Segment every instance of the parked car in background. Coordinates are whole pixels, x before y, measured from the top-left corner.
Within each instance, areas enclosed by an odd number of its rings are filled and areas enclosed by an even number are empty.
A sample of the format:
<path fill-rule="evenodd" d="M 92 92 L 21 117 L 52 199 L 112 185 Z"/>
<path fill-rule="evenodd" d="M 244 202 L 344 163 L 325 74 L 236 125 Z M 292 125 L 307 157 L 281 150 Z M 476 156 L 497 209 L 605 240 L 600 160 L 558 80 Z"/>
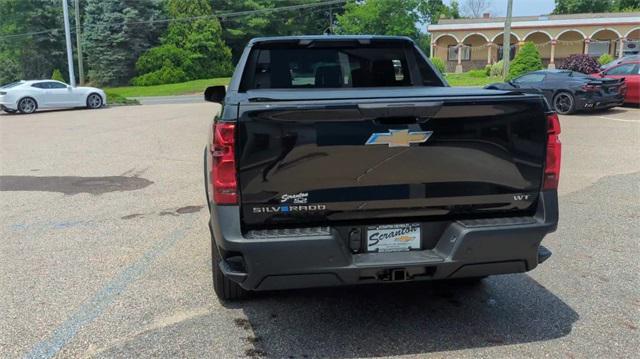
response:
<path fill-rule="evenodd" d="M 51 80 L 31 80 L 29 81 L 19 81 L 4 85 L 0 89 L 0 110 L 10 113 L 20 112 L 21 113 L 32 113 L 39 109 L 86 107 L 92 109 L 102 108 L 107 102 L 106 93 L 101 89 L 90 87 L 73 87 L 59 81 Z"/>
<path fill-rule="evenodd" d="M 601 71 L 603 71 L 607 69 L 620 64 L 629 62 L 640 61 L 640 55 L 628 55 L 621 57 L 601 66 Z"/>
<path fill-rule="evenodd" d="M 586 75 L 579 72 L 568 70 L 542 70 L 531 72 L 504 83 L 487 84 L 486 89 L 510 90 L 521 89 L 525 92 L 539 91 L 544 95 L 551 107 L 561 114 L 570 114 L 577 111 L 584 110 L 609 109 L 623 104 L 626 88 L 625 79 L 602 78 L 595 75 Z"/>
<path fill-rule="evenodd" d="M 614 66 L 610 67 L 606 70 L 601 72 L 599 75 L 604 78 L 619 79 L 624 79 L 627 89 L 624 99 L 625 103 L 640 105 L 640 59 L 637 60 L 630 62 L 624 62 Z"/>

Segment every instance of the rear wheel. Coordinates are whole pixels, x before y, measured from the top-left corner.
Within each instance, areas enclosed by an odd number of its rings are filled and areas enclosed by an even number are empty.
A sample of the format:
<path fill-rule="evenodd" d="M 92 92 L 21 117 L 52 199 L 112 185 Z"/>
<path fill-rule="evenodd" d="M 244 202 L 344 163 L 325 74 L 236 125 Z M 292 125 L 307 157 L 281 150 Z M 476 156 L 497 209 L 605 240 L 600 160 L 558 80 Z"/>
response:
<path fill-rule="evenodd" d="M 553 103 L 555 111 L 560 114 L 572 114 L 575 110 L 575 101 L 573 95 L 567 92 L 559 92 L 554 98 Z"/>
<path fill-rule="evenodd" d="M 88 108 L 93 109 L 97 109 L 102 107 L 103 103 L 102 97 L 95 93 L 91 93 L 87 98 L 86 104 Z"/>
<path fill-rule="evenodd" d="M 231 301 L 238 300 L 248 297 L 248 292 L 237 283 L 224 276 L 219 266 L 221 259 L 220 253 L 214 240 L 212 238 L 212 264 L 213 284 L 215 293 L 221 301 Z"/>
<path fill-rule="evenodd" d="M 37 103 L 34 99 L 29 97 L 26 97 L 21 99 L 18 103 L 18 111 L 21 113 L 25 114 L 29 114 L 35 112 L 37 108 Z"/>

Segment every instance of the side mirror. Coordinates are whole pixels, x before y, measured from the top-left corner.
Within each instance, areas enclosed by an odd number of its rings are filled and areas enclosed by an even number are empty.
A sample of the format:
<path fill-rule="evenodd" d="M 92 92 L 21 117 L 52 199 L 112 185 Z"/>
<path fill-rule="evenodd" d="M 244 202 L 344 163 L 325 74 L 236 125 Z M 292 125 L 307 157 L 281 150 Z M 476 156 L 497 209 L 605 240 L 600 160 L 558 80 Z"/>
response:
<path fill-rule="evenodd" d="M 204 93 L 204 100 L 209 102 L 222 103 L 226 95 L 226 90 L 225 86 L 209 86 L 211 87 L 207 87 Z"/>
<path fill-rule="evenodd" d="M 71 85 L 67 85 L 67 89 L 72 89 L 72 86 Z"/>

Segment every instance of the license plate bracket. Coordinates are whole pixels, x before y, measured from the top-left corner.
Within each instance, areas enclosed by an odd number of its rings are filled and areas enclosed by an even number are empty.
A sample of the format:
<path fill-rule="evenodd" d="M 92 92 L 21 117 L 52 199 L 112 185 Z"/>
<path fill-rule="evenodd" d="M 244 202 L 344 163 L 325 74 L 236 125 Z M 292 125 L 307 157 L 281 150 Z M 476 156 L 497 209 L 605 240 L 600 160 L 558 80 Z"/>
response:
<path fill-rule="evenodd" d="M 421 249 L 421 229 L 420 224 L 414 223 L 409 224 L 395 224 L 375 226 L 371 226 L 367 227 L 366 235 L 367 241 L 367 252 L 394 252 L 416 250 Z"/>

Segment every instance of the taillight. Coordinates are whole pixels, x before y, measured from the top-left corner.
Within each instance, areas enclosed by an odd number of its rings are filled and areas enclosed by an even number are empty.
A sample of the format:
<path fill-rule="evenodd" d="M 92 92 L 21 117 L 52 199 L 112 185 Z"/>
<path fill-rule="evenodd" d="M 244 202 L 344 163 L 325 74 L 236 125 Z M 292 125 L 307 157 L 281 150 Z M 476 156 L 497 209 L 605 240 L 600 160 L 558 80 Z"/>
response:
<path fill-rule="evenodd" d="M 598 85 L 586 84 L 584 85 L 582 85 L 581 89 L 586 92 L 596 92 L 600 90 L 601 88 L 602 87 Z"/>
<path fill-rule="evenodd" d="M 550 189 L 558 189 L 561 161 L 561 143 L 559 139 L 559 135 L 561 131 L 559 119 L 557 114 L 554 113 L 547 116 L 548 128 L 548 140 L 544 176 L 543 189 L 547 190 Z"/>
<path fill-rule="evenodd" d="M 235 124 L 231 123 L 224 123 L 215 123 L 213 129 L 212 143 L 210 148 L 212 160 L 210 179 L 213 192 L 213 198 L 215 203 L 220 204 L 237 204 L 238 200 L 237 192 L 237 188 L 235 154 Z"/>

